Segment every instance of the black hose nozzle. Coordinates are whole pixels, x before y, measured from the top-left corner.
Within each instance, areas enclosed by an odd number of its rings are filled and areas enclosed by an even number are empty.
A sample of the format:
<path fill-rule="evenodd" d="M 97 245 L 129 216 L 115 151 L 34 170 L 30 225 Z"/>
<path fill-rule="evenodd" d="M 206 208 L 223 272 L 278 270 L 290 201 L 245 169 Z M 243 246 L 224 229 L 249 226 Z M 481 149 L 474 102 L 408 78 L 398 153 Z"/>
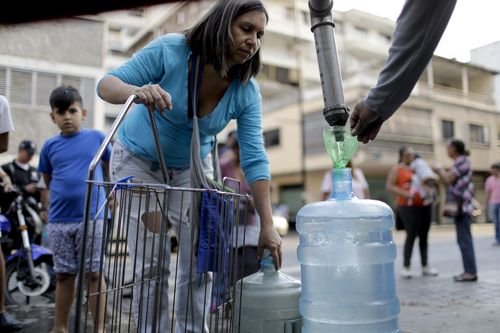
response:
<path fill-rule="evenodd" d="M 349 110 L 347 106 L 343 105 L 339 105 L 328 109 L 324 108 L 323 114 L 325 119 L 330 126 L 334 127 L 334 126 L 343 128 L 346 124 L 349 117 Z M 332 132 L 335 136 L 336 141 L 344 141 L 344 130 L 335 131 Z"/>
<path fill-rule="evenodd" d="M 337 105 L 339 106 L 334 106 L 330 108 L 326 108 L 323 110 L 323 114 L 325 119 L 330 126 L 345 126 L 349 117 L 349 110 L 347 106 L 345 105 Z"/>

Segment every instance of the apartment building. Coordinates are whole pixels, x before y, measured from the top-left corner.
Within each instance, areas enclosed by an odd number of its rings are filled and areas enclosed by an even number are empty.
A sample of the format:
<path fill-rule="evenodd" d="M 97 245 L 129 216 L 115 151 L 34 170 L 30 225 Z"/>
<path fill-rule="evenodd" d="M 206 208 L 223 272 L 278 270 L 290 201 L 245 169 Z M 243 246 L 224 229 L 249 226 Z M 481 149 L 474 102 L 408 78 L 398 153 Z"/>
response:
<path fill-rule="evenodd" d="M 385 181 L 388 170 L 397 160 L 397 152 L 401 145 L 412 145 L 429 163 L 451 166 L 452 161 L 447 157 L 445 147 L 447 138 L 456 137 L 464 140 L 470 150 L 476 186 L 476 196 L 481 202 L 483 182 L 490 164 L 499 158 L 500 113 L 493 100 L 494 81 L 496 72 L 483 66 L 470 64 L 434 56 L 408 100 L 393 117 L 386 122 L 376 140 L 366 145 L 360 145 L 354 161 L 357 166 L 362 168 L 370 184 L 372 197 L 392 203 L 392 198 L 385 192 Z M 322 130 L 325 125 L 322 114 L 323 103 L 320 97 L 308 88 L 302 87 L 302 99 L 296 104 L 269 111 L 265 119 L 265 126 L 270 130 L 269 134 L 280 139 L 274 139 L 275 146 L 269 148 L 275 185 L 285 191 L 295 191 L 295 196 L 281 192 L 281 198 L 296 198 L 290 206 L 299 207 L 301 200 L 306 202 L 320 199 L 320 183 L 325 172 L 332 166 L 323 146 Z M 367 94 L 370 87 L 374 85 L 387 54 L 394 22 L 362 12 L 354 10 L 342 13 L 334 13 L 338 51 L 343 73 L 345 98 L 348 105 L 353 106 L 355 102 Z M 301 119 L 305 129 L 299 137 L 304 139 L 302 148 L 297 142 L 290 143 L 288 138 L 293 137 L 290 128 L 279 119 Z M 299 160 L 304 156 L 302 163 L 278 163 L 295 158 Z"/>
<path fill-rule="evenodd" d="M 492 69 L 496 71 L 500 71 L 500 41 L 497 41 L 471 50 L 471 63 L 485 66 Z M 497 108 L 500 109 L 500 74 L 496 74 L 494 81 L 494 96 Z"/>
<path fill-rule="evenodd" d="M 102 75 L 104 54 L 104 26 L 102 22 L 94 19 L 74 18 L 61 20 L 0 26 L 0 94 L 6 96 L 10 102 L 15 130 L 10 134 L 9 151 L 0 155 L 1 164 L 16 157 L 18 144 L 25 139 L 31 139 L 40 146 L 48 138 L 60 132 L 50 118 L 49 96 L 52 90 L 62 84 L 71 85 L 79 89 L 82 94 L 85 106 L 89 111 L 85 126 L 103 128 L 102 111 L 95 95 L 96 80 Z"/>
<path fill-rule="evenodd" d="M 12 148 L 21 139 L 18 134 L 30 133 L 41 140 L 53 134 L 54 128 L 47 116 L 48 106 L 43 98 L 54 84 L 71 82 L 83 90 L 84 98 L 95 108 L 88 125 L 107 130 L 122 107 L 103 103 L 95 94 L 96 81 L 105 71 L 118 66 L 154 38 L 169 32 L 180 32 L 191 26 L 215 1 L 199 1 L 174 3 L 107 13 L 96 16 L 63 21 L 44 22 L 17 27 L 0 27 L 0 37 L 8 42 L 0 46 L 0 93 L 11 97 L 15 114 L 15 122 L 27 129 L 15 135 Z M 273 203 L 286 203 L 292 214 L 305 203 L 319 200 L 321 180 L 325 172 L 332 167 L 323 145 L 322 129 L 327 125 L 322 116 L 323 103 L 313 35 L 310 30 L 309 11 L 307 1 L 291 0 L 263 0 L 270 14 L 270 20 L 262 45 L 263 69 L 258 79 L 263 97 L 264 137 L 271 164 Z M 451 162 L 445 152 L 445 141 L 452 136 L 464 140 L 471 151 L 471 156 L 479 200 L 483 181 L 490 164 L 500 156 L 500 114 L 493 98 L 495 70 L 478 65 L 438 57 L 434 57 L 408 100 L 394 116 L 387 121 L 377 139 L 369 144 L 360 146 L 354 160 L 367 176 L 373 197 L 391 202 L 384 188 L 386 175 L 389 169 L 397 160 L 397 151 L 402 144 L 412 145 L 431 163 L 450 166 Z M 345 12 L 334 12 L 338 53 L 341 65 L 346 102 L 352 107 L 376 81 L 378 73 L 385 60 L 395 22 L 356 10 Z M 19 76 L 18 71 L 25 73 L 30 79 L 12 79 Z M 24 97 L 20 100 L 14 95 L 18 90 Z M 226 133 L 221 133 L 219 140 L 224 141 Z"/>

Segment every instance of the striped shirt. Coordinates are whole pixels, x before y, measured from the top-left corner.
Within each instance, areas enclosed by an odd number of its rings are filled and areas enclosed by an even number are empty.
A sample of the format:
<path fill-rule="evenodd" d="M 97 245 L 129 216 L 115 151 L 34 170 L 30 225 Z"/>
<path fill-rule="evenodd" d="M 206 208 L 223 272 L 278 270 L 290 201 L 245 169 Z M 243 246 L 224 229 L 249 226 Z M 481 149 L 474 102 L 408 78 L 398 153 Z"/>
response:
<path fill-rule="evenodd" d="M 462 205 L 461 210 L 463 214 L 472 215 L 473 207 L 472 200 L 474 193 L 474 189 L 472 181 L 472 171 L 470 161 L 468 157 L 463 154 L 455 159 L 454 164 L 451 171 L 456 178 L 455 182 L 449 186 L 448 194 L 453 198 L 458 198 L 462 200 Z"/>

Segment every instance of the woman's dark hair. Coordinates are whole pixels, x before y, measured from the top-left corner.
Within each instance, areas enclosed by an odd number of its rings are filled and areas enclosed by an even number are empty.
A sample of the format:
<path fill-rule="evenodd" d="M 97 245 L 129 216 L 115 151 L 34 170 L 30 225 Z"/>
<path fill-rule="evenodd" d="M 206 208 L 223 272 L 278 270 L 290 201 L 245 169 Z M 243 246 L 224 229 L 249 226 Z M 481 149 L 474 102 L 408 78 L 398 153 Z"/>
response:
<path fill-rule="evenodd" d="M 269 20 L 268 13 L 261 1 L 257 0 L 219 0 L 199 22 L 185 33 L 188 45 L 195 54 L 202 55 L 204 63 L 211 64 L 220 75 L 231 79 L 236 78 L 245 83 L 252 77 L 259 73 L 261 64 L 260 55 L 260 49 L 256 52 L 252 58 L 242 64 L 235 65 L 228 69 L 226 62 L 226 53 L 233 43 L 233 37 L 231 31 L 232 24 L 238 17 L 248 12 L 257 11 L 265 14 L 267 21 Z"/>
<path fill-rule="evenodd" d="M 77 89 L 71 86 L 59 86 L 53 90 L 50 96 L 50 105 L 52 110 L 56 109 L 64 111 L 68 109 L 70 105 L 75 102 L 79 103 L 82 108 L 83 106 L 83 101 L 81 96 Z"/>
<path fill-rule="evenodd" d="M 410 146 L 408 146 L 404 145 L 399 148 L 399 157 L 398 162 L 401 163 L 402 161 L 403 156 L 405 153 L 406 152 L 407 152 L 409 148 L 410 150 Z"/>
<path fill-rule="evenodd" d="M 465 143 L 461 140 L 457 139 L 453 139 L 449 141 L 449 145 L 452 146 L 459 155 L 464 155 L 469 156 L 469 151 L 465 149 Z"/>

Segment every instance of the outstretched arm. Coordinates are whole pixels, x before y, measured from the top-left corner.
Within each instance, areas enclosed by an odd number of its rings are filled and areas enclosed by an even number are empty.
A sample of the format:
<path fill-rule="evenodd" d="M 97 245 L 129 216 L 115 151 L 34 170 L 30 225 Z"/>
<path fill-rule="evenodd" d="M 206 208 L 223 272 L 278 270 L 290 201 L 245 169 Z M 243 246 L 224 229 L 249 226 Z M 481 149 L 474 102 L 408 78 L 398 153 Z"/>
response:
<path fill-rule="evenodd" d="M 282 242 L 281 238 L 273 225 L 271 204 L 270 199 L 270 184 L 269 180 L 257 180 L 250 185 L 256 209 L 260 217 L 261 226 L 258 249 L 258 256 L 262 257 L 264 248 L 270 249 L 270 251 L 277 269 L 281 267 L 282 259 L 282 255 L 281 246 Z"/>
<path fill-rule="evenodd" d="M 136 103 L 139 103 L 143 104 L 152 110 L 156 108 L 161 111 L 168 109 L 172 109 L 173 106 L 170 94 L 156 84 L 148 84 L 140 87 L 126 83 L 114 76 L 110 75 L 106 75 L 100 80 L 97 88 L 98 94 L 103 100 L 113 104 L 123 104 L 132 95 L 137 95 Z"/>
<path fill-rule="evenodd" d="M 371 89 L 367 97 L 357 103 L 351 115 L 350 124 L 353 136 L 357 136 L 359 141 L 366 143 L 376 137 L 384 121 L 394 114 L 401 105 L 409 96 L 411 92 L 431 58 L 455 8 L 456 0 L 407 0 L 398 18 L 387 60 L 379 76 L 376 86 Z"/>

